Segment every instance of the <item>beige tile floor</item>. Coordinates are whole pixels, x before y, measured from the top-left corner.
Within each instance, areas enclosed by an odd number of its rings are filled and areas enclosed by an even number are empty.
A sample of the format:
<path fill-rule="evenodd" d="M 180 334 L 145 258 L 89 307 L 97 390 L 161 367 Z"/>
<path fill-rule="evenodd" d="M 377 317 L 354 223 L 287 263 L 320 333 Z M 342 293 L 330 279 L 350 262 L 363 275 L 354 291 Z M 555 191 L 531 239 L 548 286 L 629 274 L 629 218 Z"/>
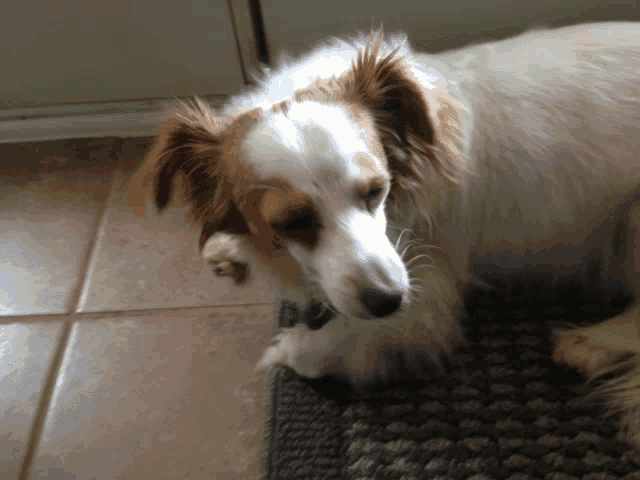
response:
<path fill-rule="evenodd" d="M 126 185 L 147 147 L 147 140 L 111 138 L 45 142 L 27 145 L 0 145 L 0 479 L 43 478 L 54 480 L 190 478 L 258 479 L 263 445 L 267 378 L 252 371 L 263 349 L 270 343 L 274 311 L 274 293 L 267 279 L 254 276 L 246 287 L 235 287 L 229 280 L 215 277 L 197 253 L 197 233 L 184 225 L 180 211 L 159 215 L 150 210 L 142 217 L 133 215 L 127 201 Z"/>

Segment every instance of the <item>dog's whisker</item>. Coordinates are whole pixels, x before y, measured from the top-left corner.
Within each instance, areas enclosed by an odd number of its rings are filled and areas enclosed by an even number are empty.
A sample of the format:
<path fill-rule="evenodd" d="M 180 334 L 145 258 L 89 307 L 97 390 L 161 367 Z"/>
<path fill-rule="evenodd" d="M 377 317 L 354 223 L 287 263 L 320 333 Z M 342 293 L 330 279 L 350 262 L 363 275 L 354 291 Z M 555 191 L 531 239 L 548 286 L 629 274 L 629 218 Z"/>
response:
<path fill-rule="evenodd" d="M 423 286 L 427 285 L 426 282 L 421 279 L 415 278 L 411 280 L 410 281 L 409 283 L 410 287 L 414 286 L 418 286 L 422 285 Z"/>
<path fill-rule="evenodd" d="M 442 251 L 444 250 L 440 247 L 433 245 L 425 244 L 421 244 L 423 245 L 416 246 L 414 247 L 416 250 L 424 248 L 429 249 L 436 249 Z"/>
<path fill-rule="evenodd" d="M 408 250 L 411 246 L 412 245 L 408 245 L 399 256 L 400 256 L 401 259 L 404 259 L 404 256 Z"/>
<path fill-rule="evenodd" d="M 432 257 L 426 254 L 421 254 L 423 255 L 418 255 L 414 257 L 406 262 L 405 261 L 405 266 L 408 267 L 409 267 L 418 260 L 425 258 L 430 259 L 428 260 L 433 260 Z"/>
<path fill-rule="evenodd" d="M 427 284 L 425 280 L 421 278 L 415 277 L 414 277 L 409 280 L 409 286 L 421 285 L 425 285 Z"/>
<path fill-rule="evenodd" d="M 431 245 L 427 245 L 421 244 L 423 245 L 409 245 L 403 250 L 402 254 L 400 254 L 401 259 L 404 259 L 404 256 L 407 250 L 411 247 L 414 252 L 414 253 L 418 253 L 421 249 L 428 249 L 435 248 L 441 250 L 443 250 L 441 248 L 436 246 Z"/>
<path fill-rule="evenodd" d="M 404 245 L 404 249 L 400 255 L 401 257 L 410 249 L 414 250 L 416 253 L 421 249 L 427 247 L 429 247 L 429 245 L 425 245 L 418 241 L 409 241 Z M 398 251 L 397 248 L 396 251 Z"/>
<path fill-rule="evenodd" d="M 413 292 L 409 298 L 408 299 L 409 305 L 413 306 L 418 304 L 423 300 L 425 296 L 424 292 Z"/>
<path fill-rule="evenodd" d="M 435 263 L 431 260 L 433 260 L 430 256 L 426 255 L 426 260 L 419 259 L 422 261 L 415 263 L 416 258 L 412 259 L 410 264 L 405 264 L 405 267 L 406 265 L 408 271 L 413 271 L 414 268 L 417 268 L 422 265 L 431 265 L 435 266 Z"/>
<path fill-rule="evenodd" d="M 398 248 L 403 236 L 405 232 L 408 232 L 413 233 L 410 229 L 406 229 L 406 228 L 402 230 L 396 242 L 394 247 L 397 252 L 397 250 Z"/>
<path fill-rule="evenodd" d="M 419 269 L 424 268 L 434 268 L 438 270 L 441 270 L 435 264 L 431 263 L 421 263 L 417 265 L 415 265 L 407 269 L 408 274 L 411 275 Z"/>
<path fill-rule="evenodd" d="M 420 240 L 418 239 L 412 239 L 414 240 L 407 238 L 405 241 L 402 236 L 404 232 L 405 231 L 403 231 L 398 238 L 395 243 L 396 247 L 396 249 L 399 248 L 400 243 L 401 244 L 414 244 L 420 242 Z M 404 230 L 407 231 L 413 234 L 412 230 L 406 229 Z"/>

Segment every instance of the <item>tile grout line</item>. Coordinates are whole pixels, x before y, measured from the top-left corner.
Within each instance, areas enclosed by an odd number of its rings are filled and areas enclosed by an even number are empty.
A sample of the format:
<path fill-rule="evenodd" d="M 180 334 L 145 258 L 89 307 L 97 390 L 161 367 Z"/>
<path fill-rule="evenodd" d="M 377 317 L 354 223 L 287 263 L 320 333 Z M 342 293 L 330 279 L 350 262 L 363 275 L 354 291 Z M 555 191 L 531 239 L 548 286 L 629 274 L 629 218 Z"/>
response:
<path fill-rule="evenodd" d="M 69 340 L 74 323 L 73 316 L 77 309 L 80 301 L 84 284 L 88 276 L 88 269 L 91 264 L 91 259 L 94 254 L 101 226 L 104 220 L 110 194 L 113 190 L 113 186 L 115 179 L 115 173 L 121 165 L 121 161 L 117 161 L 109 185 L 109 194 L 100 209 L 95 225 L 91 234 L 87 252 L 83 259 L 78 280 L 70 300 L 68 312 L 59 337 L 42 392 L 29 434 L 27 446 L 19 472 L 18 480 L 28 480 L 37 449 L 42 436 L 46 419 L 52 401 L 55 386 L 64 357 L 65 352 L 69 347 Z M 111 155 L 121 150 L 124 141 L 118 137 L 118 143 L 111 148 Z"/>
<path fill-rule="evenodd" d="M 129 314 L 139 315 L 155 311 L 205 309 L 219 307 L 237 307 L 266 306 L 273 305 L 273 302 L 263 302 L 248 304 L 208 305 L 193 307 L 153 308 L 149 309 L 89 312 L 77 312 L 83 297 L 83 288 L 89 276 L 95 251 L 99 242 L 101 228 L 106 218 L 106 212 L 109 205 L 109 195 L 102 205 L 97 216 L 97 220 L 90 236 L 87 252 L 83 259 L 78 280 L 69 301 L 67 312 L 55 315 L 50 314 L 40 316 L 50 318 L 54 316 L 64 320 L 41 392 L 36 410 L 29 433 L 27 445 L 17 479 L 22 480 L 29 479 L 38 448 L 43 436 L 46 422 L 55 393 L 57 381 L 65 359 L 65 355 L 73 343 L 70 339 L 74 334 L 74 327 L 79 316 L 89 319 L 96 317 L 104 318 L 105 316 L 114 317 Z M 110 195 L 117 181 L 115 171 L 122 166 L 123 161 L 121 158 L 116 164 L 113 175 L 109 183 Z M 23 316 L 2 317 L 0 324 L 9 322 L 24 321 Z M 123 142 L 122 138 L 117 138 L 118 142 L 110 152 L 114 153 L 121 151 Z"/>
<path fill-rule="evenodd" d="M 0 325 L 4 325 L 16 323 L 30 324 L 33 323 L 40 323 L 44 320 L 48 321 L 63 320 L 71 315 L 78 317 L 79 315 L 85 320 L 89 320 L 101 318 L 113 318 L 121 316 L 139 316 L 149 314 L 153 314 L 183 310 L 187 312 L 210 309 L 218 309 L 248 307 L 255 307 L 275 305 L 277 303 L 275 300 L 270 302 L 228 303 L 177 306 L 173 307 L 149 307 L 133 309 L 105 310 L 85 311 L 81 311 L 73 313 L 53 313 L 22 315 L 24 314 L 14 315 L 0 316 Z"/>
<path fill-rule="evenodd" d="M 63 320 L 67 318 L 71 315 L 78 317 L 82 317 L 83 320 L 90 321 L 94 319 L 113 318 L 124 316 L 131 316 L 135 317 L 150 314 L 155 314 L 167 312 L 183 311 L 188 312 L 201 310 L 230 308 L 271 306 L 276 305 L 276 301 L 270 302 L 236 303 L 213 304 L 209 305 L 167 307 L 154 307 L 134 309 L 108 310 L 84 311 L 72 313 L 20 315 L 4 316 L 0 316 L 0 325 L 12 324 L 18 322 L 23 324 L 40 323 L 45 319 L 50 321 L 53 320 Z"/>
<path fill-rule="evenodd" d="M 117 180 L 117 172 L 122 166 L 123 160 L 118 160 L 115 164 L 114 170 L 109 181 L 109 193 L 101 206 L 95 225 L 91 233 L 87 253 L 83 259 L 77 284 L 69 301 L 69 311 L 71 315 L 76 314 L 82 297 L 82 291 L 88 277 L 92 264 L 92 259 L 94 256 L 102 228 L 101 228 L 106 218 L 106 212 L 109 205 L 109 200 L 112 194 L 114 186 Z M 123 138 L 116 138 L 117 144 L 112 147 L 110 157 L 122 150 L 124 143 Z"/>
<path fill-rule="evenodd" d="M 40 440 L 53 395 L 53 392 L 63 358 L 68 346 L 68 342 L 74 322 L 69 318 L 64 323 L 44 386 L 42 390 L 42 394 L 33 421 L 29 435 L 29 439 L 18 476 L 18 480 L 26 480 L 28 479 L 37 448 Z"/>

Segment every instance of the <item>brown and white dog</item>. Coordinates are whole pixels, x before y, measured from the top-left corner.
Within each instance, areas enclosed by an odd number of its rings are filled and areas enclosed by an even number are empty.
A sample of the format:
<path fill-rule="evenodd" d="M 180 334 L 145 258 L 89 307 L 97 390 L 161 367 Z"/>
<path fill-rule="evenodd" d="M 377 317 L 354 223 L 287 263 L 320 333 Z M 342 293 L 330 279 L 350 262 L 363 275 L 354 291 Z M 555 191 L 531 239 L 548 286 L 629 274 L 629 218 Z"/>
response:
<path fill-rule="evenodd" d="M 379 32 L 346 41 L 335 39 L 299 59 L 286 61 L 265 75 L 258 86 L 232 99 L 220 112 L 201 102 L 176 107 L 149 153 L 146 168 L 155 174 L 155 199 L 160 210 L 169 204 L 176 178 L 181 176 L 194 220 L 202 232 L 200 245 L 205 256 L 266 270 L 286 289 L 303 293 L 306 302 L 319 301 L 339 314 L 318 331 L 301 324 L 280 332 L 258 366 L 286 365 L 304 376 L 315 377 L 330 373 L 346 375 L 355 385 L 392 377 L 397 356 L 418 375 L 463 340 L 459 322 L 463 312 L 462 295 L 480 266 L 505 272 L 552 270 L 557 277 L 579 274 L 588 259 L 597 259 L 605 276 L 621 279 L 637 298 L 640 287 L 640 204 L 635 199 L 640 190 L 640 23 L 603 23 L 529 32 L 514 38 L 435 55 L 414 53 L 403 36 L 384 39 Z M 607 383 L 611 409 L 619 410 L 633 442 L 640 444 L 640 306 L 636 301 L 625 313 L 592 327 L 557 331 L 555 358 L 595 376 L 625 366 L 624 371 Z"/>

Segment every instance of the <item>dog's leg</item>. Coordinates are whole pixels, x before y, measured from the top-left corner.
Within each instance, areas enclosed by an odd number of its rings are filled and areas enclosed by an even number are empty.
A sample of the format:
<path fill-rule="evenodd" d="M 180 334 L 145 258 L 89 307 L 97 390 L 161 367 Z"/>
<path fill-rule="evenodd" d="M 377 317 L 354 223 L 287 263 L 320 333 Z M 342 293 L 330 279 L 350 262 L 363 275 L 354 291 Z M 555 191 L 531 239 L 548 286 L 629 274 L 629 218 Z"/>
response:
<path fill-rule="evenodd" d="M 603 372 L 624 356 L 635 351 L 640 354 L 640 337 L 638 331 L 640 327 L 640 306 L 635 306 L 626 312 L 608 320 L 589 327 L 570 329 L 559 329 L 554 332 L 554 341 L 555 345 L 554 360 L 560 363 L 565 363 L 576 368 L 586 375 L 593 375 Z"/>
<path fill-rule="evenodd" d="M 249 274 L 249 270 L 248 261 L 240 244 L 241 240 L 236 235 L 232 235 L 222 232 L 217 232 L 208 239 L 202 251 L 202 255 L 205 260 L 211 267 L 217 276 L 225 276 L 232 277 L 236 284 L 243 284 L 247 281 Z"/>
<path fill-rule="evenodd" d="M 593 326 L 569 330 L 562 330 L 555 332 L 555 349 L 554 360 L 575 367 L 591 378 L 601 378 L 604 374 L 613 373 L 613 377 L 604 379 L 594 392 L 594 395 L 604 398 L 610 413 L 619 413 L 622 431 L 626 433 L 630 442 L 640 448 L 640 305 L 636 302 L 630 310 L 609 320 Z"/>
<path fill-rule="evenodd" d="M 616 373 L 613 379 L 606 379 L 597 392 L 606 397 L 610 410 L 620 413 L 622 425 L 632 443 L 640 447 L 640 301 L 636 300 L 633 304 L 627 311 L 611 319 L 590 327 L 556 331 L 554 360 L 575 367 L 591 377 L 597 377 L 610 372 Z M 628 255 L 624 268 L 635 299 L 640 291 L 640 253 L 636 248 L 640 243 L 640 206 L 635 204 L 631 207 L 628 219 L 629 233 L 627 241 Z"/>
<path fill-rule="evenodd" d="M 441 354 L 448 354 L 462 339 L 457 316 L 452 315 L 451 309 L 435 309 L 434 303 L 413 305 L 408 313 L 389 320 L 364 320 L 337 316 L 319 330 L 310 330 L 305 324 L 299 324 L 292 328 L 283 329 L 274 339 L 274 345 L 266 350 L 256 368 L 265 369 L 280 365 L 290 367 L 301 375 L 312 378 L 328 374 L 346 375 L 357 388 L 378 379 L 386 380 L 393 376 L 400 360 L 416 378 L 427 374 L 433 366 L 439 364 Z"/>
<path fill-rule="evenodd" d="M 255 369 L 260 370 L 267 369 L 278 366 L 286 366 L 291 368 L 301 375 L 310 378 L 314 378 L 327 373 L 336 359 L 332 356 L 346 327 L 345 318 L 339 315 L 330 321 L 318 330 L 311 330 L 303 323 L 299 323 L 293 327 L 283 329 L 274 337 L 272 346 L 266 349 Z"/>

